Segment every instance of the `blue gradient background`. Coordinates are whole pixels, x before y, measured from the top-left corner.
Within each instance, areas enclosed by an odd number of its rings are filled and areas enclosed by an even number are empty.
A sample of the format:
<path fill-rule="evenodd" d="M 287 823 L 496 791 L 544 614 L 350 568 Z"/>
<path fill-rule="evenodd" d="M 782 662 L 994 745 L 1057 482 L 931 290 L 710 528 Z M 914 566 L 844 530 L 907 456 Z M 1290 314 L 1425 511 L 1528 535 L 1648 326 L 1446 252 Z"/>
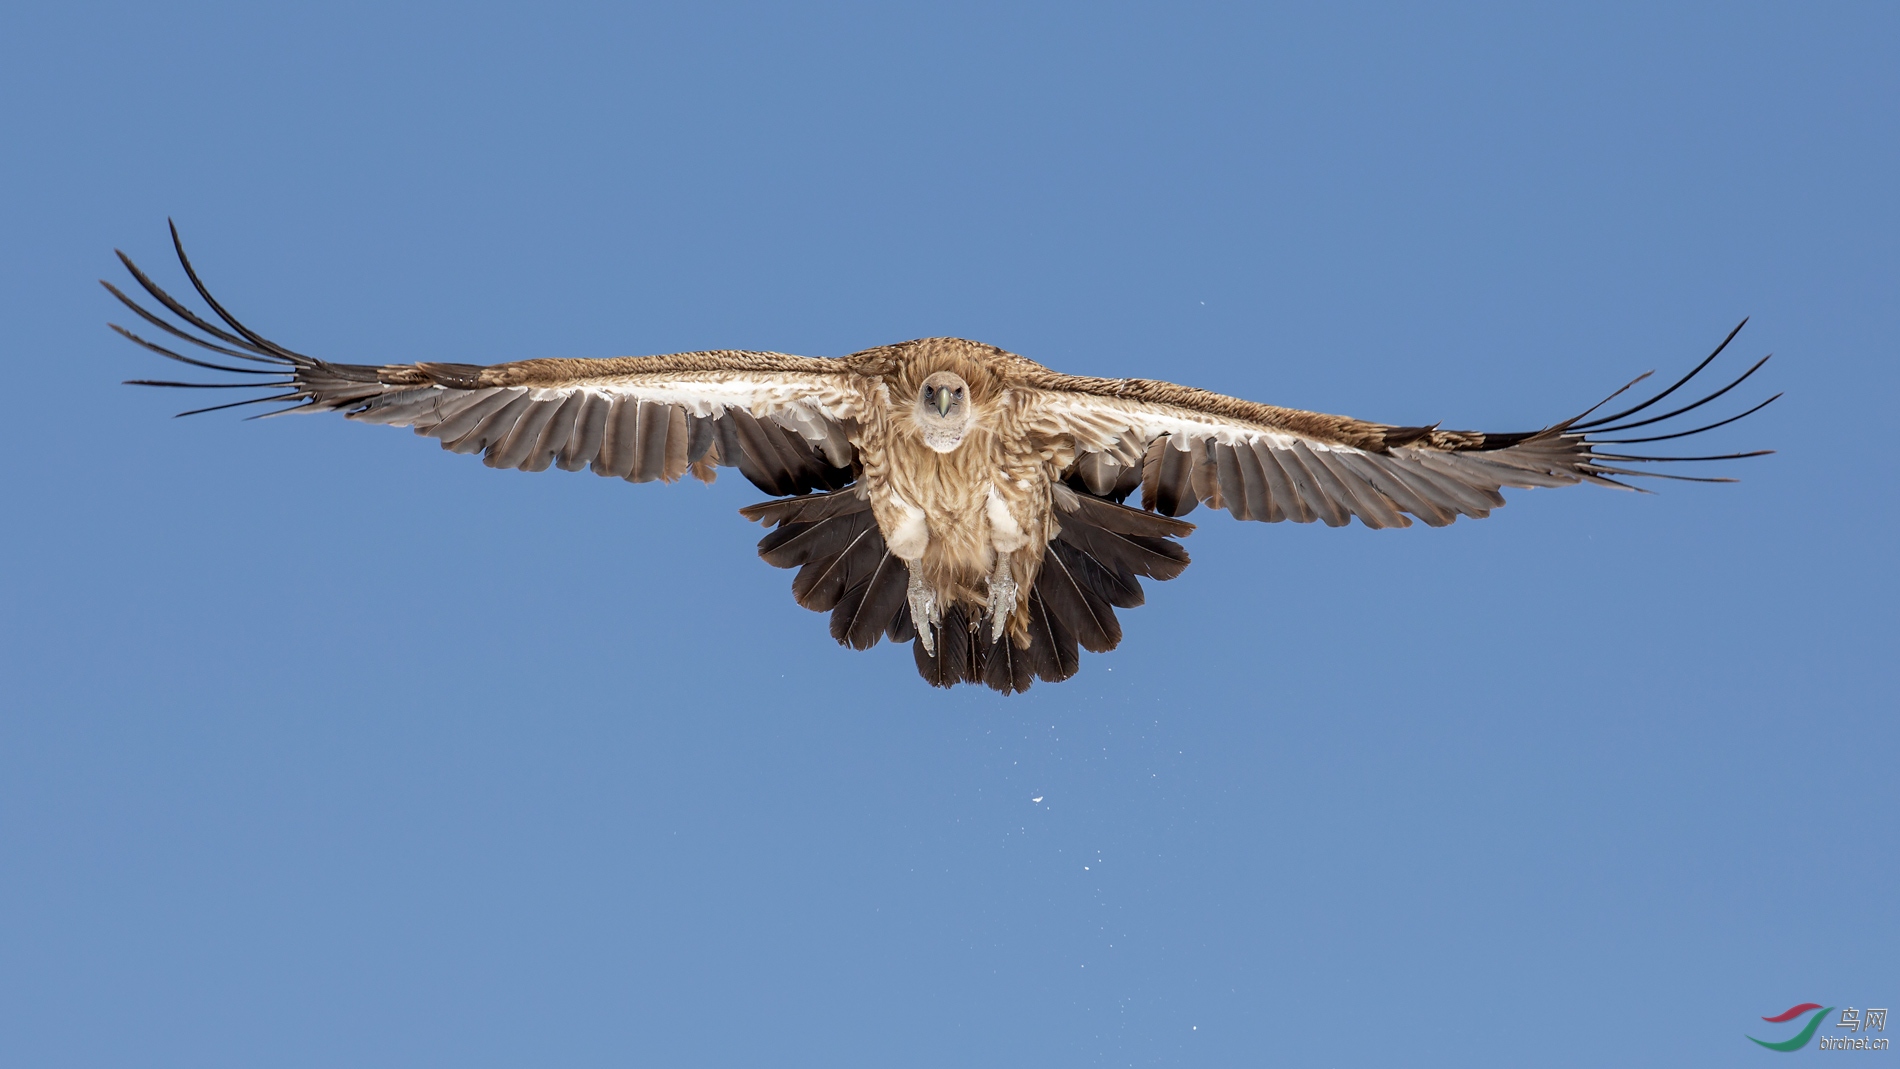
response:
<path fill-rule="evenodd" d="M 1132 6 L 62 5 L 0 13 L 0 311 L 7 326 L 0 595 L 0 1062 L 34 1066 L 995 1065 L 1731 1065 L 1776 1059 L 1742 1037 L 1791 1004 L 1887 1005 L 1897 1000 L 1895 473 L 1890 442 L 1900 330 L 1900 17 L 1890 5 L 1642 5 L 1584 10 Z M 932 333 L 978 337 L 1073 373 L 1158 376 L 1263 400 L 1395 422 L 1521 430 L 1572 414 L 1643 369 L 1685 370 L 1747 313 L 1735 358 L 1780 354 L 1742 393 L 1788 397 L 1706 444 L 1781 452 L 1731 466 L 1741 485 L 1521 492 L 1491 520 L 1395 532 L 1242 524 L 1199 510 L 1193 567 L 1126 614 L 1124 647 L 1020 698 L 926 689 L 903 650 L 843 651 L 754 552 L 743 479 L 671 487 L 492 471 L 403 433 L 320 419 L 167 418 L 187 399 L 116 385 L 167 369 L 104 330 L 124 314 L 94 285 L 121 246 L 169 282 L 167 215 L 226 304 L 272 338 L 332 359 L 493 361 L 748 346 L 824 356 Z"/>

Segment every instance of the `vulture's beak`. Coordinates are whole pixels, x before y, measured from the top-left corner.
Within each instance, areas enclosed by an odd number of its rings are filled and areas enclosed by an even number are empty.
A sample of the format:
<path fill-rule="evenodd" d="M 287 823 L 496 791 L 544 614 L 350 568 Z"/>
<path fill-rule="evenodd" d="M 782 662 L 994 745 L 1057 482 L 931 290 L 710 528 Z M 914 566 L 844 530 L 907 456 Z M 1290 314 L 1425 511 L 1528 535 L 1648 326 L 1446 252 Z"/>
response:
<path fill-rule="evenodd" d="M 946 418 L 953 401 L 951 391 L 947 388 L 936 390 L 935 405 L 941 416 Z"/>

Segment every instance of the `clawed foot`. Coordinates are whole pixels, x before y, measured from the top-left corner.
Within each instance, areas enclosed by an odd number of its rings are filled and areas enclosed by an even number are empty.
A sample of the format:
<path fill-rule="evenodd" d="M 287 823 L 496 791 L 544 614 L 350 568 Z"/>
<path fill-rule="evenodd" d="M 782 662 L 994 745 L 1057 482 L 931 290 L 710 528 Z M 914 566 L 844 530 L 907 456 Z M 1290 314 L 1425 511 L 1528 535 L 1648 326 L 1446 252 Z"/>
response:
<path fill-rule="evenodd" d="M 988 603 L 986 609 L 991 625 L 990 630 L 992 643 L 1000 640 L 1017 605 L 1019 586 L 1012 578 L 1008 557 L 999 557 L 996 571 L 989 579 Z"/>
<path fill-rule="evenodd" d="M 913 624 L 926 653 L 935 656 L 935 626 L 941 622 L 941 611 L 934 592 L 925 585 L 917 570 L 913 567 L 911 571 L 907 595 Z"/>

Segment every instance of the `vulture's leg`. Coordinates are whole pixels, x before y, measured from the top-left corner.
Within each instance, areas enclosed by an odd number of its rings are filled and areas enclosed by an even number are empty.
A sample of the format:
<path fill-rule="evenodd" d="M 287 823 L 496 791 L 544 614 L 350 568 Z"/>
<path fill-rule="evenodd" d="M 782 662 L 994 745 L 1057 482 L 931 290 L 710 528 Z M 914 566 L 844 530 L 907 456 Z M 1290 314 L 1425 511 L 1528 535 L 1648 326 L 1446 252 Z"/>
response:
<path fill-rule="evenodd" d="M 927 654 L 935 655 L 934 629 L 941 621 L 941 610 L 934 591 L 926 585 L 921 577 L 921 561 L 906 561 L 910 574 L 908 590 L 908 600 L 914 627 Z"/>
<path fill-rule="evenodd" d="M 1009 554 L 998 554 L 996 567 L 988 582 L 988 602 L 986 611 L 990 619 L 991 642 L 996 642 L 1001 638 L 1016 608 L 1019 589 L 1011 574 Z"/>

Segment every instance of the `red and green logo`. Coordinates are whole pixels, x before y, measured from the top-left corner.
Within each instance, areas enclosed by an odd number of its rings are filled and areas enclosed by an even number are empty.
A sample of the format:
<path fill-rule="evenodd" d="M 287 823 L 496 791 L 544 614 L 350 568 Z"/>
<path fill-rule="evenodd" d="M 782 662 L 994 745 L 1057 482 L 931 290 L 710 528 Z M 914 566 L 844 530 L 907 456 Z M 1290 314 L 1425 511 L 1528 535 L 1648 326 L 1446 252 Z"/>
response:
<path fill-rule="evenodd" d="M 1789 1039 L 1777 1042 L 1764 1041 L 1751 1036 L 1746 1037 L 1765 1048 L 1781 1052 L 1792 1052 L 1803 1048 L 1813 1037 L 1822 1019 L 1832 1012 L 1832 1008 L 1823 1008 L 1817 1003 L 1804 1003 L 1794 1006 L 1779 1015 L 1761 1018 L 1766 1022 L 1779 1024 L 1793 1020 L 1805 1014 L 1813 1013 L 1811 1017 L 1798 1033 Z"/>

